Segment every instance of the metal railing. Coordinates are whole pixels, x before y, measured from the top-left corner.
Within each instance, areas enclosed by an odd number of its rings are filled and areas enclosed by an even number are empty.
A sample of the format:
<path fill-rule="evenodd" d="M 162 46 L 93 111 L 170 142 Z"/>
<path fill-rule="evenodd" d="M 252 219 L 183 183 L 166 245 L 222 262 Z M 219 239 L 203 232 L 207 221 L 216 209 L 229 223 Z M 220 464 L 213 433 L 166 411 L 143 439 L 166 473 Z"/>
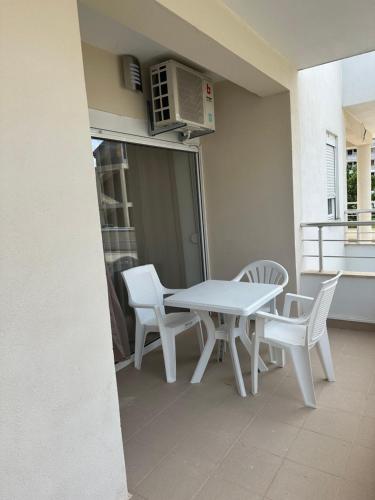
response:
<path fill-rule="evenodd" d="M 357 207 L 357 202 L 348 202 L 347 204 L 348 208 L 345 213 L 347 220 L 354 221 L 359 221 L 360 219 L 359 215 L 364 214 L 371 214 L 371 220 L 375 220 L 375 201 L 371 201 L 371 208 L 369 209 L 358 209 L 353 206 Z M 350 207 L 348 206 L 352 207 L 354 208 L 349 208 Z"/>
<path fill-rule="evenodd" d="M 346 218 L 348 221 L 359 222 L 368 222 L 361 216 L 366 214 L 370 214 L 369 221 L 375 221 L 375 202 L 371 202 L 372 208 L 370 209 L 347 209 L 345 212 Z M 357 226 L 356 231 L 356 237 L 353 241 L 353 235 L 355 234 L 353 228 L 348 229 L 347 233 L 347 237 L 352 243 L 355 239 L 358 241 L 356 242 L 363 241 L 363 232 L 360 231 L 360 226 Z M 375 228 L 369 225 L 370 233 L 375 233 Z M 358 204 L 355 202 L 351 202 L 354 204 Z M 349 206 L 350 201 L 347 205 Z"/>
<path fill-rule="evenodd" d="M 346 255 L 345 253 L 336 255 L 334 254 L 325 254 L 323 246 L 324 242 L 338 243 L 340 242 L 344 244 L 353 243 L 375 243 L 375 242 L 372 238 L 375 234 L 375 230 L 372 226 L 371 221 L 346 221 L 316 222 L 301 223 L 301 228 L 317 228 L 317 237 L 304 237 L 303 233 L 301 240 L 303 245 L 306 242 L 314 242 L 318 244 L 318 249 L 317 253 L 302 253 L 303 257 L 310 258 L 317 258 L 319 271 L 321 273 L 324 269 L 324 258 L 349 259 L 375 259 L 375 253 L 372 255 Z M 345 234 L 345 238 L 337 238 L 333 236 L 325 237 L 324 232 L 324 228 L 341 228 L 339 227 L 347 228 L 347 231 L 342 234 Z M 356 229 L 356 232 L 351 233 L 357 238 L 352 239 L 348 237 L 352 228 Z M 375 213 L 375 209 L 370 211 Z M 370 230 L 366 230 L 366 228 L 370 228 Z"/>

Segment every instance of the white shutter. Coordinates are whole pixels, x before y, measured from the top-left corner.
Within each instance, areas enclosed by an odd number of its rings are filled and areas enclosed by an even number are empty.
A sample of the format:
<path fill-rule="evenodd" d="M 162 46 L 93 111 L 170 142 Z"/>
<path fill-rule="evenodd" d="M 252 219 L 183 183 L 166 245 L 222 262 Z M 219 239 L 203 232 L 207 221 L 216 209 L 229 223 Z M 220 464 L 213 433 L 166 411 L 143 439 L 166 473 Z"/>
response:
<path fill-rule="evenodd" d="M 326 144 L 326 158 L 327 180 L 327 197 L 328 199 L 336 197 L 336 169 L 335 162 L 336 154 L 335 147 L 330 144 Z"/>

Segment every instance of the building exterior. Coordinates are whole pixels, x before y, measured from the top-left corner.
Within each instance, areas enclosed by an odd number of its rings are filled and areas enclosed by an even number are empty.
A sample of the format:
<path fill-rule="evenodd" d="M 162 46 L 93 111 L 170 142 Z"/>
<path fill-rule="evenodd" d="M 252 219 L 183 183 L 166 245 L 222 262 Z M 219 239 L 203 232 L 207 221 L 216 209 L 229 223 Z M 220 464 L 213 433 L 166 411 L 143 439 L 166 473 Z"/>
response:
<path fill-rule="evenodd" d="M 368 208 L 372 125 L 366 126 L 368 143 L 362 144 L 363 101 L 370 111 L 375 98 L 359 91 L 351 101 L 344 84 L 345 72 L 340 62 L 311 67 L 363 52 L 362 38 L 352 39 L 350 48 L 343 42 L 338 52 L 319 48 L 294 55 L 275 39 L 267 43 L 267 25 L 249 26 L 241 15 L 243 2 L 150 0 L 132 0 L 125 2 L 93 0 L 54 2 L 21 0 L 1 4 L 0 50 L 3 76 L 0 102 L 1 152 L 0 194 L 1 260 L 1 384 L 0 441 L 1 499 L 124 499 L 128 495 L 119 416 L 102 236 L 103 227 L 148 228 L 142 241 L 137 233 L 137 248 L 151 249 L 150 236 L 159 242 L 162 229 L 174 227 L 181 241 L 167 259 L 180 270 L 182 282 L 193 268 L 195 281 L 208 277 L 231 279 L 244 264 L 258 258 L 272 258 L 287 267 L 290 278 L 288 291 L 313 292 L 322 276 L 302 273 L 317 263 L 304 255 L 317 251 L 304 249 L 301 223 L 345 221 L 347 141 L 364 155 L 356 160 L 361 171 L 359 208 Z M 214 77 L 216 132 L 193 142 L 181 142 L 176 132 L 150 138 L 145 95 L 123 88 L 118 56 L 129 52 L 138 57 L 146 69 L 154 60 L 172 56 Z M 189 213 L 189 217 L 164 221 L 153 234 L 159 215 L 152 211 L 138 224 L 133 204 L 142 197 L 135 188 L 130 199 L 117 199 L 110 190 L 99 192 L 92 155 L 94 140 L 128 143 L 129 164 L 147 164 L 150 149 L 164 150 L 159 164 L 173 165 L 163 174 L 175 187 L 159 199 L 172 208 L 169 213 Z M 344 277 L 333 315 L 338 318 L 374 322 L 373 306 L 368 299 L 374 286 L 373 278 Z M 114 243 L 107 234 L 107 253 L 123 252 L 127 243 L 136 260 L 134 240 Z M 161 243 L 142 258 L 164 262 L 166 249 Z M 335 251 L 342 266 L 346 248 L 341 241 Z M 348 290 L 355 290 L 356 300 L 348 316 Z M 328 227 L 326 235 L 343 236 L 344 228 Z M 125 221 L 114 224 L 113 210 L 120 210 Z M 327 151 L 334 160 L 333 170 L 328 170 Z M 156 175 L 147 190 L 157 185 L 161 177 Z M 100 167 L 117 164 L 105 161 Z"/>

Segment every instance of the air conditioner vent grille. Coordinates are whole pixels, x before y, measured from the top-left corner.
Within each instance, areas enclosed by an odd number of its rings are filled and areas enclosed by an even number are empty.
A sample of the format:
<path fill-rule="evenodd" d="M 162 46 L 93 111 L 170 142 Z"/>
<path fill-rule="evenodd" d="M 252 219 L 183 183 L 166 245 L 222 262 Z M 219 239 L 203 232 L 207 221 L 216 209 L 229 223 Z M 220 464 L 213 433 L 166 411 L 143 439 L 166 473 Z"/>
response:
<path fill-rule="evenodd" d="M 177 85 L 178 89 L 179 111 L 181 119 L 203 124 L 204 122 L 204 114 L 202 88 L 202 79 L 198 76 L 179 67 L 177 67 Z"/>

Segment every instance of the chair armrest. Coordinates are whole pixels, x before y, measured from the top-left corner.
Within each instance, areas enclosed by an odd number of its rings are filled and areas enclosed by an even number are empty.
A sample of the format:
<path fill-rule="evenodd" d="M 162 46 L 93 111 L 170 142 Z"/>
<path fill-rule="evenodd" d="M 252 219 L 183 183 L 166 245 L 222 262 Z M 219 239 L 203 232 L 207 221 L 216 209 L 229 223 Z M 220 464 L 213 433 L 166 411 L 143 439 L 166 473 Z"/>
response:
<path fill-rule="evenodd" d="M 150 304 L 134 303 L 136 302 L 129 301 L 129 305 L 134 308 L 140 308 L 155 309 L 153 308 L 158 307 L 154 304 Z"/>
<path fill-rule="evenodd" d="M 185 289 L 170 289 L 163 287 L 163 294 L 166 295 L 171 295 L 184 290 Z"/>
<path fill-rule="evenodd" d="M 284 303 L 283 314 L 284 317 L 288 317 L 290 316 L 290 312 L 291 306 L 293 302 L 307 303 L 311 304 L 314 300 L 314 298 L 297 294 L 287 293 L 285 297 Z"/>
<path fill-rule="evenodd" d="M 257 312 L 256 315 L 256 319 L 260 318 L 262 319 L 269 320 L 273 320 L 284 323 L 298 325 L 303 325 L 307 323 L 308 317 L 304 316 L 302 316 L 295 318 L 291 318 L 265 312 Z"/>
<path fill-rule="evenodd" d="M 238 275 L 233 278 L 232 277 L 232 281 L 237 281 L 237 282 L 241 281 L 241 280 L 243 277 L 245 273 L 242 270 Z"/>

